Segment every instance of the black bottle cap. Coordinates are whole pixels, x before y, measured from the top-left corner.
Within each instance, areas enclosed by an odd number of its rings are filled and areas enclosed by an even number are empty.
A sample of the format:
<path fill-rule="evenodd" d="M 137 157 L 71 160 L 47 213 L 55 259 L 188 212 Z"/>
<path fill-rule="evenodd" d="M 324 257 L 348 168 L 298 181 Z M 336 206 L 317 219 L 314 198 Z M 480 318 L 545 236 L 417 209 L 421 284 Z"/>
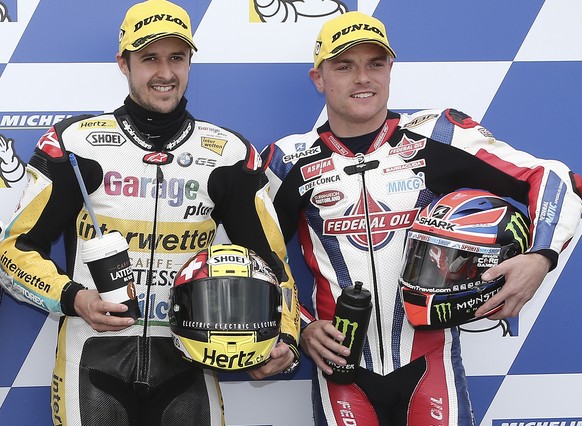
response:
<path fill-rule="evenodd" d="M 353 286 L 349 286 L 343 289 L 342 293 L 342 297 L 349 299 L 349 304 L 353 306 L 360 307 L 365 307 L 369 305 L 371 301 L 371 293 L 366 289 L 362 287 L 363 283 L 358 281 L 357 280 Z"/>

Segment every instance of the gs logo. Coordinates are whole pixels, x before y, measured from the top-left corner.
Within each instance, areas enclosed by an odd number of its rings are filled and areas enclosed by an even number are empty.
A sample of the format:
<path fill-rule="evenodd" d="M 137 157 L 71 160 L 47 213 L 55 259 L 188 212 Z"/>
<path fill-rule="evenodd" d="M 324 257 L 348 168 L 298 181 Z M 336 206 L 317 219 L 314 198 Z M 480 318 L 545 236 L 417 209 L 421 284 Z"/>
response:
<path fill-rule="evenodd" d="M 203 166 L 214 167 L 216 166 L 216 161 L 215 159 L 203 158 L 197 158 L 194 163 L 197 165 Z"/>

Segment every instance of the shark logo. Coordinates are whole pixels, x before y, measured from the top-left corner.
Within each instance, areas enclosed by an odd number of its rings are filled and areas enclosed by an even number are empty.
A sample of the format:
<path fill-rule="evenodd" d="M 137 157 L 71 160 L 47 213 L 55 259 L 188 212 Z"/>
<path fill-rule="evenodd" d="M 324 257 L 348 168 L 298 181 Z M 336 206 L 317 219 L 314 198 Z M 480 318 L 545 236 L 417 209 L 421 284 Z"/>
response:
<path fill-rule="evenodd" d="M 452 314 L 451 303 L 441 303 L 433 306 L 438 316 L 439 321 L 443 323 L 448 321 L 452 318 Z"/>

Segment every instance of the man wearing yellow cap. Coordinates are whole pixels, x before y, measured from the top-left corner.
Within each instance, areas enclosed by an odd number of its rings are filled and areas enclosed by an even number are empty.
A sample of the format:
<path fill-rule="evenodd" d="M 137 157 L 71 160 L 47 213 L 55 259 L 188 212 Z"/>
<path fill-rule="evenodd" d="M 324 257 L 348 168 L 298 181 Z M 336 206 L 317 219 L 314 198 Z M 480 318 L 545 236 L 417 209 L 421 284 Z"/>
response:
<path fill-rule="evenodd" d="M 317 90 L 326 97 L 327 123 L 303 135 L 290 135 L 265 148 L 263 155 L 272 195 L 286 242 L 297 232 L 302 252 L 315 280 L 312 301 L 314 315 L 302 307 L 301 346 L 318 367 L 313 380 L 313 406 L 316 425 L 358 424 L 387 426 L 470 425 L 474 423 L 460 351 L 459 331 L 456 327 L 430 330 L 415 329 L 406 318 L 398 288 L 406 234 L 419 210 L 440 195 L 465 187 L 482 189 L 514 199 L 528 206 L 533 244 L 528 251 L 489 269 L 481 278 L 488 281 L 505 274 L 506 284 L 475 313 L 476 318 L 494 311 L 493 319 L 515 316 L 536 291 L 548 271 L 555 267 L 561 250 L 573 235 L 582 209 L 579 197 L 574 193 L 568 170 L 563 164 L 537 159 L 494 138 L 492 134 L 465 114 L 452 109 L 420 111 L 414 114 L 400 114 L 387 109 L 390 79 L 395 56 L 384 25 L 379 20 L 359 12 L 349 12 L 325 22 L 314 46 L 314 67 L 308 72 Z M 373 307 L 360 362 L 352 384 L 338 384 L 325 376 L 333 373 L 332 366 L 344 367 L 351 350 L 337 342 L 351 342 L 358 324 L 343 320 L 333 325 L 336 300 L 344 288 L 359 281 L 371 292 Z M 548 205 L 555 206 L 561 213 L 547 216 Z"/>
<path fill-rule="evenodd" d="M 129 95 L 122 106 L 111 113 L 70 118 L 54 126 L 41 138 L 27 167 L 28 185 L 0 244 L 2 256 L 0 282 L 14 297 L 61 316 L 56 359 L 51 388 L 51 403 L 54 425 L 125 425 L 224 425 L 224 412 L 216 373 L 184 361 L 172 341 L 168 316 L 171 289 L 178 271 L 194 254 L 211 246 L 221 222 L 232 242 L 255 252 L 275 273 L 282 289 L 282 322 L 277 344 L 271 351 L 268 360 L 249 373 L 255 378 L 281 373 L 298 362 L 299 311 L 295 285 L 285 260 L 285 245 L 266 188 L 267 181 L 262 170 L 260 156 L 250 143 L 233 131 L 194 118 L 186 109 L 185 93 L 194 46 L 190 19 L 185 9 L 165 0 L 149 0 L 130 7 L 120 28 L 117 63 L 128 81 Z M 136 299 L 142 315 L 135 319 L 127 316 L 129 306 L 102 300 L 81 254 L 85 241 L 117 230 L 128 242 L 135 288 L 127 297 Z M 68 260 L 64 271 L 49 257 L 51 244 L 63 234 Z M 69 154 L 74 154 L 86 191 L 86 198 L 77 182 Z M 220 354 L 222 363 L 226 358 L 243 360 L 240 353 Z"/>

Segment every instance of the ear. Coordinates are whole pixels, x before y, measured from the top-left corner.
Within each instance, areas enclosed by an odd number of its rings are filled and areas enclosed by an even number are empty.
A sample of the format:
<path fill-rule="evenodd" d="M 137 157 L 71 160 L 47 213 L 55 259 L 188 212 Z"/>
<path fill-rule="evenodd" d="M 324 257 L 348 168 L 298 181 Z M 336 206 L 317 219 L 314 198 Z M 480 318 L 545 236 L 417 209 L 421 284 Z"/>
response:
<path fill-rule="evenodd" d="M 119 68 L 123 74 L 127 77 L 129 73 L 129 66 L 125 58 L 119 53 L 117 53 L 116 56 L 116 60 Z"/>
<path fill-rule="evenodd" d="M 309 72 L 309 76 L 313 82 L 318 92 L 323 93 L 324 89 L 324 84 L 322 74 L 320 68 L 311 68 Z"/>

